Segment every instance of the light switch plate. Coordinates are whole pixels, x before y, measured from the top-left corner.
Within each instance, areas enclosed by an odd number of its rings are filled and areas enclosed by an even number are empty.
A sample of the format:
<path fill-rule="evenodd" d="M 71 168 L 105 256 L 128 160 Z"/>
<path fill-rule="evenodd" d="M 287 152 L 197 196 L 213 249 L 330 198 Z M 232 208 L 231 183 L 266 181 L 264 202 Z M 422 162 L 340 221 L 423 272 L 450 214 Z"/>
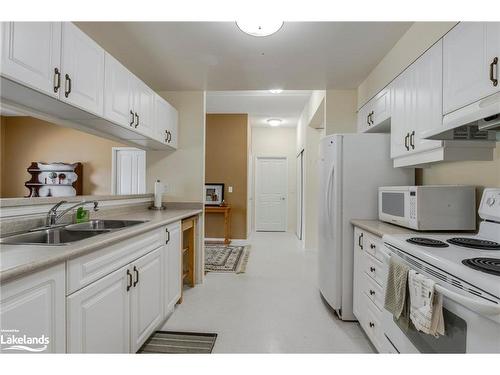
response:
<path fill-rule="evenodd" d="M 231 193 L 233 192 L 233 187 L 231 186 L 228 187 L 228 192 Z"/>

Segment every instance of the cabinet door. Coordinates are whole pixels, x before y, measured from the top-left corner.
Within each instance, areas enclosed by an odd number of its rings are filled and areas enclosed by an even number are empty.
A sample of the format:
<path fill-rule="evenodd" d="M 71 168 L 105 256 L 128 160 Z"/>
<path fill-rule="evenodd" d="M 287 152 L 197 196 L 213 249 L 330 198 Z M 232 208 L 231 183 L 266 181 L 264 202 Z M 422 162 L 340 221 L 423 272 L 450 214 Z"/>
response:
<path fill-rule="evenodd" d="M 65 302 L 65 268 L 64 263 L 56 266 L 20 279 L 2 284 L 0 291 L 0 329 L 5 342 L 10 335 L 5 331 L 16 330 L 13 335 L 19 337 L 26 335 L 26 337 L 47 338 L 47 344 L 25 345 L 16 349 L 8 344 L 0 344 L 0 353 L 27 353 L 31 352 L 54 353 L 64 353 L 66 349 Z"/>
<path fill-rule="evenodd" d="M 73 353 L 129 353 L 130 345 L 130 292 L 127 288 L 131 280 L 130 270 L 125 266 L 69 296 L 67 300 L 67 320 L 68 342 L 68 352 Z"/>
<path fill-rule="evenodd" d="M 411 117 L 409 113 L 409 106 L 412 105 L 412 77 L 411 66 L 407 70 L 397 77 L 392 86 L 392 107 L 391 130 L 391 158 L 395 158 L 407 154 L 408 150 L 409 136 L 409 127 L 411 124 Z"/>
<path fill-rule="evenodd" d="M 176 109 L 168 103 L 168 102 L 158 95 L 155 95 L 155 126 L 156 136 L 155 138 L 162 142 L 167 144 L 174 148 L 177 148 L 177 142 L 178 114 Z"/>
<path fill-rule="evenodd" d="M 133 76 L 124 66 L 110 55 L 105 53 L 105 79 L 104 102 L 104 117 L 113 122 L 128 128 L 134 126 L 135 119 L 132 107 L 131 81 Z"/>
<path fill-rule="evenodd" d="M 441 147 L 442 141 L 430 140 L 424 139 L 422 135 L 426 131 L 442 127 L 442 41 L 439 41 L 414 63 L 414 67 L 415 99 L 414 106 L 410 111 L 414 120 L 412 129 L 410 129 L 410 153 L 414 153 L 436 148 Z"/>
<path fill-rule="evenodd" d="M 55 69 L 60 69 L 61 39 L 61 22 L 3 22 L 1 26 L 2 30 L 1 47 L 1 58 L 0 71 L 3 76 L 52 96 L 58 97 L 57 80 L 57 75 Z"/>
<path fill-rule="evenodd" d="M 61 64 L 63 77 L 62 78 L 62 90 L 60 90 L 60 99 L 89 112 L 103 117 L 104 89 L 104 50 L 83 32 L 73 24 L 69 22 L 63 23 L 62 38 L 62 47 Z"/>
<path fill-rule="evenodd" d="M 134 276 L 131 298 L 131 350 L 135 353 L 155 330 L 163 320 L 164 297 L 163 276 L 163 269 L 161 252 L 162 248 L 159 248 L 133 262 L 130 268 Z"/>
<path fill-rule="evenodd" d="M 370 103 L 366 103 L 358 112 L 357 117 L 357 129 L 358 133 L 362 133 L 366 131 L 369 127 L 370 123 L 369 122 L 368 113 L 369 113 L 368 109 L 371 108 L 369 104 Z"/>
<path fill-rule="evenodd" d="M 133 112 L 137 115 L 135 124 L 137 129 L 140 133 L 149 137 L 154 138 L 156 133 L 154 126 L 154 104 L 155 94 L 153 90 L 152 90 L 140 80 L 134 76 L 133 92 L 134 100 L 134 107 Z"/>
<path fill-rule="evenodd" d="M 165 305 L 165 315 L 169 314 L 181 296 L 182 280 L 182 261 L 181 254 L 182 256 L 181 241 L 181 225 L 180 222 L 167 227 L 167 243 L 165 247 L 166 273 L 166 278 L 165 283 L 167 286 L 167 297 Z"/>
<path fill-rule="evenodd" d="M 500 90 L 500 85 L 494 86 L 490 78 L 490 65 L 495 57 L 500 58 L 500 28 L 499 23 L 462 22 L 443 37 L 443 112 L 446 114 L 483 98 Z M 494 67 L 498 76 L 498 64 Z"/>
<path fill-rule="evenodd" d="M 376 96 L 373 100 L 372 112 L 371 121 L 371 127 L 374 127 L 385 121 L 391 117 L 391 106 L 390 102 L 391 94 L 391 87 L 389 86 L 384 89 L 378 94 Z"/>

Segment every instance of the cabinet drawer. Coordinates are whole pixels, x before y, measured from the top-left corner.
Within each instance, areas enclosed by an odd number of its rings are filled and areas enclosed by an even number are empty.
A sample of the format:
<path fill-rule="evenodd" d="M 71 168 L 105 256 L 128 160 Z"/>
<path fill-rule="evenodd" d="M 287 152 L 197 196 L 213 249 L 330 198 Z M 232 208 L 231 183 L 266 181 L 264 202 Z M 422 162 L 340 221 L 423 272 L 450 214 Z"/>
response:
<path fill-rule="evenodd" d="M 68 295 L 95 281 L 129 263 L 145 254 L 150 252 L 165 244 L 165 233 L 164 229 L 158 229 L 129 239 L 69 261 L 66 263 L 67 271 L 67 293 Z"/>
<path fill-rule="evenodd" d="M 372 301 L 379 310 L 382 310 L 384 307 L 384 301 L 385 295 L 384 291 L 380 285 L 378 284 L 365 273 L 363 276 L 364 278 L 364 292 L 368 298 Z"/>
<path fill-rule="evenodd" d="M 386 284 L 387 274 L 387 266 L 372 256 L 365 253 L 364 266 L 364 271 L 368 276 L 374 280 L 380 285 L 385 288 Z"/>
<path fill-rule="evenodd" d="M 381 351 L 381 345 L 383 334 L 383 329 L 381 323 L 380 314 L 375 312 L 374 311 L 375 307 L 372 308 L 369 304 L 365 312 L 364 320 L 361 323 L 363 328 L 375 347 L 376 347 L 378 351 Z"/>
<path fill-rule="evenodd" d="M 365 240 L 364 245 L 365 251 L 371 255 L 379 261 L 383 263 L 385 262 L 385 257 L 383 252 L 384 251 L 380 249 L 384 246 L 382 241 L 380 238 L 373 236 L 369 234 L 365 234 Z"/>

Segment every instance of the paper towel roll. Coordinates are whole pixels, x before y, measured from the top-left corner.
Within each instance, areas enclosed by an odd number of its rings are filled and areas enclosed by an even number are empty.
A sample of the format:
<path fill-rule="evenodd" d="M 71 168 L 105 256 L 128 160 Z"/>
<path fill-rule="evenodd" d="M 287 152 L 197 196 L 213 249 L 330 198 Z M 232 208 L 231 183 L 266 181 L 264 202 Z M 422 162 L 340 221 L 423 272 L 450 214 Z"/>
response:
<path fill-rule="evenodd" d="M 156 180 L 154 187 L 154 207 L 157 208 L 161 208 L 162 206 L 162 196 L 164 192 L 164 185 L 159 181 L 161 180 Z"/>

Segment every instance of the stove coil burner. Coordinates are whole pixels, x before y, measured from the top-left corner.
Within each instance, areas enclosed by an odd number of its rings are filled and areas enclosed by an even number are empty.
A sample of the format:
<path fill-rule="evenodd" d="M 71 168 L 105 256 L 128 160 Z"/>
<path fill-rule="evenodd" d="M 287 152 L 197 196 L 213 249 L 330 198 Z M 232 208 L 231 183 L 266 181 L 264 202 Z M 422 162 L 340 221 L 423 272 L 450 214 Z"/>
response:
<path fill-rule="evenodd" d="M 407 238 L 407 242 L 418 245 L 423 246 L 429 247 L 440 248 L 448 247 L 449 245 L 442 241 L 436 240 L 431 238 L 419 237 L 413 237 L 408 239 Z"/>
<path fill-rule="evenodd" d="M 459 237 L 455 237 L 457 238 L 452 238 L 447 241 L 450 243 L 458 246 L 465 247 L 474 249 L 485 250 L 500 250 L 500 244 L 496 242 L 480 239 L 475 238 Z"/>
<path fill-rule="evenodd" d="M 498 276 L 500 276 L 500 259 L 490 258 L 472 258 L 468 259 L 461 260 L 463 264 L 469 267 L 480 271 Z"/>

